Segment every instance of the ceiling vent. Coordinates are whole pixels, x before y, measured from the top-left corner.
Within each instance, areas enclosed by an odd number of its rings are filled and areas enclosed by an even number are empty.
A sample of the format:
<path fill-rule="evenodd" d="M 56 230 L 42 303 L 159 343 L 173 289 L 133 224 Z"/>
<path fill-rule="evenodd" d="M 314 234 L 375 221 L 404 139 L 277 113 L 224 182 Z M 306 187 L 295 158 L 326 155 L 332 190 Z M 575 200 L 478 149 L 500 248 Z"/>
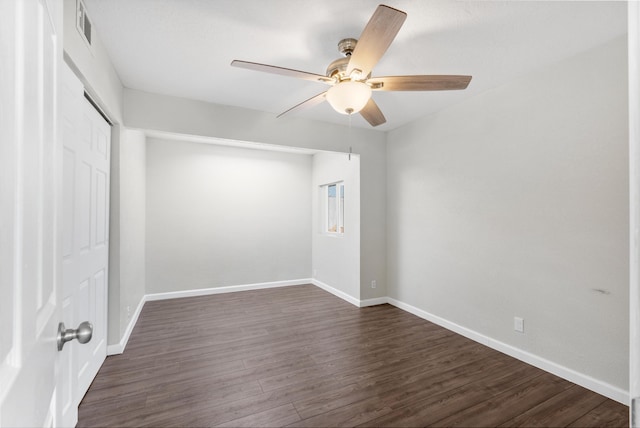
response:
<path fill-rule="evenodd" d="M 77 0 L 77 15 L 76 24 L 78 30 L 82 37 L 90 48 L 92 44 L 92 25 L 86 11 L 86 7 L 82 0 Z"/>

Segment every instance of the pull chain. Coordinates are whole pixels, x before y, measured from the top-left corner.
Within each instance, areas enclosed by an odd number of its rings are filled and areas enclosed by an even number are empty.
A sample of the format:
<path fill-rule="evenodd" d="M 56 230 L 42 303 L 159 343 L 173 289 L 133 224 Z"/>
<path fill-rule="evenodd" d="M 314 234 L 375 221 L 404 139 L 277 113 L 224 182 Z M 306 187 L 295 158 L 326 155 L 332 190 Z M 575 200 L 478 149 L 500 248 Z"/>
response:
<path fill-rule="evenodd" d="M 352 117 L 352 113 L 349 113 L 348 118 L 349 116 L 349 121 L 348 140 L 351 145 L 351 139 Z M 350 144 L 349 149 L 349 153 L 348 158 L 349 162 L 351 160 L 352 148 Z"/>

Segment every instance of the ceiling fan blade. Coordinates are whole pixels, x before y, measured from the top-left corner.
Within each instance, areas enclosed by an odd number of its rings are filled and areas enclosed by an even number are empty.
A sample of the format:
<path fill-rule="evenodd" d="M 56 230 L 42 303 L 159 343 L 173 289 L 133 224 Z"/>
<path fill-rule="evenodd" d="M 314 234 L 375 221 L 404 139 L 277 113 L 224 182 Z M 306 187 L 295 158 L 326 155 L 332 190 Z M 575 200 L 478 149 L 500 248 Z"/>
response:
<path fill-rule="evenodd" d="M 348 77 L 355 70 L 360 70 L 361 76 L 364 77 L 368 76 L 372 69 L 387 50 L 399 31 L 407 16 L 405 12 L 390 7 L 385 5 L 379 5 L 367 24 L 362 33 L 351 56 L 346 72 Z"/>
<path fill-rule="evenodd" d="M 373 90 L 388 91 L 427 91 L 450 90 L 459 90 L 466 89 L 473 76 L 457 75 L 409 75 L 407 76 L 398 76 L 376 77 L 370 79 L 366 82 L 371 84 Z"/>
<path fill-rule="evenodd" d="M 381 111 L 378 106 L 371 97 L 368 102 L 364 108 L 360 112 L 366 121 L 374 127 L 385 123 L 386 119 Z"/>
<path fill-rule="evenodd" d="M 298 104 L 282 113 L 281 113 L 276 117 L 279 118 L 291 112 L 305 109 L 313 107 L 325 101 L 326 95 L 326 91 L 325 91 Z"/>
<path fill-rule="evenodd" d="M 264 64 L 238 60 L 232 60 L 231 66 L 275 74 L 307 80 L 329 84 L 333 84 L 334 80 L 325 76 L 307 72 L 286 68 Z"/>

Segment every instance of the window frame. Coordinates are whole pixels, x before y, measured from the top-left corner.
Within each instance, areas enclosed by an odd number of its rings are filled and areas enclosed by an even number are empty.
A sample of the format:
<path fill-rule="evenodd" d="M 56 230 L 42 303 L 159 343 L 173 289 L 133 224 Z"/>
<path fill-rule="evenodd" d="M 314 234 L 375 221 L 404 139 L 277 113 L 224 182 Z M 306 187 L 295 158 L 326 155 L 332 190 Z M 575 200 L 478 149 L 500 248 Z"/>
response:
<path fill-rule="evenodd" d="M 346 227 L 345 226 L 345 205 L 344 200 L 345 188 L 344 181 L 341 180 L 321 185 L 322 207 L 321 213 L 323 218 L 322 225 L 322 233 L 329 236 L 340 237 L 344 236 Z M 329 188 L 332 186 L 336 186 L 335 197 L 335 218 L 336 230 L 334 231 L 330 230 L 331 221 Z"/>

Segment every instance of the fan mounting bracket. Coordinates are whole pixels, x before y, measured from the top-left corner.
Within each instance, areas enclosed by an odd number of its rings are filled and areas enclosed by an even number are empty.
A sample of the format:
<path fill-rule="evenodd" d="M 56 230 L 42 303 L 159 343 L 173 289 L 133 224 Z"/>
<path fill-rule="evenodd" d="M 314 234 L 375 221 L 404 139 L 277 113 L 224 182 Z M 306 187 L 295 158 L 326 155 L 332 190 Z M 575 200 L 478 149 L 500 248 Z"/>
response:
<path fill-rule="evenodd" d="M 354 50 L 356 46 L 357 42 L 357 39 L 351 38 L 347 38 L 340 40 L 338 44 L 338 49 L 340 53 L 346 56 L 350 56 Z"/>

